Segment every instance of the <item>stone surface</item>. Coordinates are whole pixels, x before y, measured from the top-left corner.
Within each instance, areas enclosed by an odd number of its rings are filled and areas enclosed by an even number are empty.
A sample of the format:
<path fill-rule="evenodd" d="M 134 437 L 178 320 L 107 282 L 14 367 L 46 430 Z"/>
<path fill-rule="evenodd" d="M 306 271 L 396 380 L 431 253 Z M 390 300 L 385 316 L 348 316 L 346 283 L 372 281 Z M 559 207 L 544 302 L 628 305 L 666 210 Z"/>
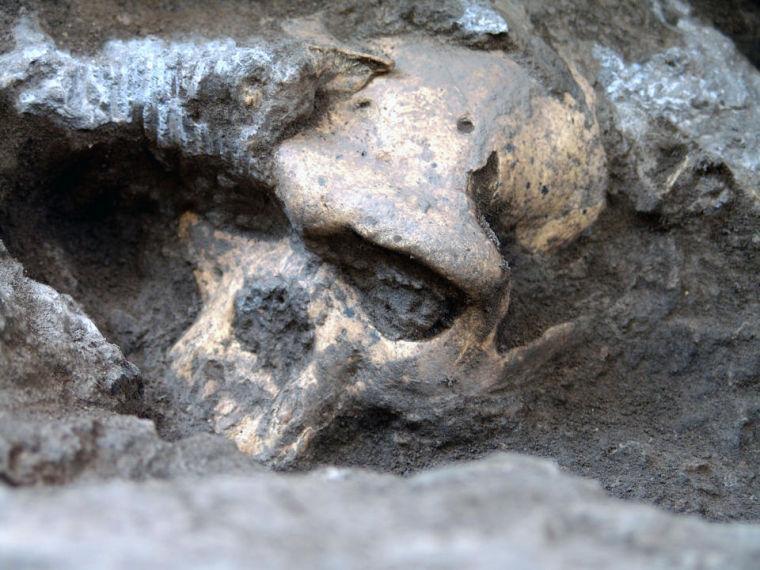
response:
<path fill-rule="evenodd" d="M 755 569 L 760 550 L 760 529 L 747 526 L 709 524 L 695 519 L 663 514 L 651 508 L 611 500 L 593 483 L 560 473 L 552 463 L 511 455 L 500 455 L 466 465 L 456 465 L 404 479 L 352 470 L 326 469 L 307 475 L 261 474 L 246 478 L 226 476 L 140 484 L 121 482 L 44 491 L 0 492 L 0 565 L 16 569 L 98 569 L 183 567 L 231 569 L 252 566 L 271 568 L 466 568 L 573 569 L 606 568 Z"/>
<path fill-rule="evenodd" d="M 657 14 L 665 26 L 674 26 L 684 43 L 655 54 L 643 62 L 628 62 L 612 49 L 597 45 L 593 52 L 601 67 L 599 78 L 615 108 L 617 126 L 630 142 L 631 152 L 635 154 L 637 172 L 642 182 L 642 190 L 634 189 L 636 207 L 643 211 L 656 211 L 678 184 L 695 184 L 694 171 L 725 163 L 756 200 L 760 199 L 755 181 L 760 167 L 760 112 L 756 103 L 760 97 L 760 77 L 755 69 L 737 50 L 732 42 L 713 28 L 702 24 L 691 15 L 688 5 L 673 0 L 664 5 L 678 15 L 675 24 L 668 23 L 662 7 Z M 722 207 L 731 199 L 731 188 L 702 190 L 702 207 L 712 212 Z"/>
<path fill-rule="evenodd" d="M 0 481 L 13 487 L 68 484 L 77 481 L 120 479 L 161 479 L 192 475 L 204 476 L 219 473 L 248 473 L 257 471 L 260 466 L 238 451 L 232 443 L 219 436 L 200 434 L 174 442 L 165 441 L 158 436 L 153 422 L 131 416 L 108 414 L 94 410 L 79 409 L 73 406 L 66 410 L 5 413 L 0 414 Z"/>
<path fill-rule="evenodd" d="M 138 369 L 125 359 L 119 348 L 107 342 L 95 325 L 83 312 L 73 299 L 26 277 L 20 264 L 13 259 L 0 241 L 0 394 L 0 413 L 8 413 L 19 405 L 52 402 L 57 406 L 64 405 L 66 401 L 94 405 L 127 412 L 137 405 L 142 387 Z"/>
<path fill-rule="evenodd" d="M 279 41 L 254 40 L 241 46 L 229 39 L 203 42 L 166 42 L 156 38 L 108 42 L 97 57 L 80 57 L 59 49 L 31 18 L 21 18 L 15 29 L 15 49 L 0 58 L 0 89 L 17 88 L 16 106 L 19 113 L 33 113 L 51 117 L 70 128 L 88 130 L 111 124 L 139 123 L 159 148 L 178 147 L 189 156 L 215 155 L 229 163 L 233 170 L 255 179 L 268 180 L 267 155 L 291 125 L 310 117 L 319 87 L 345 88 L 352 80 L 360 86 L 377 71 L 387 71 L 387 63 L 368 55 L 306 46 L 283 38 Z M 343 74 L 342 85 L 329 83 L 330 74 Z"/>

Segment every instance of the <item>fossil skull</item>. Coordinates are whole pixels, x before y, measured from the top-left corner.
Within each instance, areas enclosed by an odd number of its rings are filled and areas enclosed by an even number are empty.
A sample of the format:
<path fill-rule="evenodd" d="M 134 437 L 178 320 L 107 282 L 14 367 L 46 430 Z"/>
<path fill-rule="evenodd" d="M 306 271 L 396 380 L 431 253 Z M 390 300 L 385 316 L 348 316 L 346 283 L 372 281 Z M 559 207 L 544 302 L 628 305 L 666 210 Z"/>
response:
<path fill-rule="evenodd" d="M 106 125 L 140 125 L 158 153 L 173 148 L 189 161 L 216 156 L 225 165 L 219 191 L 252 181 L 249 210 L 261 201 L 256 192 L 270 192 L 277 208 L 262 215 L 285 215 L 287 231 L 266 235 L 219 226 L 207 212 L 185 211 L 176 225 L 202 297 L 201 313 L 170 350 L 168 377 L 182 390 L 182 400 L 217 432 L 226 434 L 245 452 L 282 465 L 304 453 L 315 436 L 348 410 L 383 407 L 408 418 L 443 419 L 462 397 L 480 394 L 506 382 L 525 361 L 540 361 L 559 346 L 569 327 L 553 328 L 532 345 L 499 354 L 494 338 L 509 304 L 509 269 L 502 256 L 499 239 L 508 236 L 529 251 L 546 252 L 572 241 L 595 220 L 604 206 L 605 162 L 595 118 L 593 90 L 577 75 L 575 94 L 551 94 L 528 69 L 501 51 L 472 50 L 418 37 L 374 39 L 363 52 L 349 49 L 320 31 L 239 45 L 231 40 L 172 42 L 150 38 L 108 43 L 99 54 L 84 58 L 60 50 L 28 20 L 17 28 L 17 48 L 0 57 L 0 87 L 14 94 L 18 111 L 47 116 L 70 129 L 93 130 Z"/>

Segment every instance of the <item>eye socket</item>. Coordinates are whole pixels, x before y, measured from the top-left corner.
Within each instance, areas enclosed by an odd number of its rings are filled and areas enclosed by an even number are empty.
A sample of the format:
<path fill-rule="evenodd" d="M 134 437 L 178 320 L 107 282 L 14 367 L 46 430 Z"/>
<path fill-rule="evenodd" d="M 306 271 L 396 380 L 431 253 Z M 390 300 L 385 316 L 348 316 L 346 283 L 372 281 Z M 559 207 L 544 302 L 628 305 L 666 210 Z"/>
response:
<path fill-rule="evenodd" d="M 431 338 L 450 327 L 465 305 L 465 294 L 435 272 L 405 255 L 374 245 L 352 231 L 341 234 L 308 242 L 309 246 L 325 259 L 335 264 L 348 282 L 358 290 L 361 305 L 376 329 L 385 337 L 391 340 L 409 340 L 418 341 Z"/>

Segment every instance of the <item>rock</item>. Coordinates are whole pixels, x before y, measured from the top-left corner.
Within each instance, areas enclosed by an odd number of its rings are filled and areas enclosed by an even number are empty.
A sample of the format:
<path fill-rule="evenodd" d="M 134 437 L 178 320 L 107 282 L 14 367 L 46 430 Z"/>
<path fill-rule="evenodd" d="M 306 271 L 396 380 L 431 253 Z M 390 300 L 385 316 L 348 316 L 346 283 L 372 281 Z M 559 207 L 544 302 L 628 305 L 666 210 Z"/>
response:
<path fill-rule="evenodd" d="M 479 49 L 503 48 L 512 44 L 509 17 L 490 2 L 478 0 L 426 0 L 410 3 L 400 0 L 381 2 L 366 2 L 361 5 L 361 10 L 356 10 L 353 2 L 341 2 L 329 3 L 324 6 L 324 24 L 339 37 L 352 38 L 382 35 L 406 34 L 422 31 L 427 34 L 446 37 L 457 43 Z"/>
<path fill-rule="evenodd" d="M 362 84 L 374 74 L 387 71 L 387 63 L 366 54 L 317 49 L 283 38 L 279 41 L 253 40 L 244 46 L 230 40 L 168 43 L 155 38 L 108 42 L 97 57 L 79 57 L 58 49 L 31 18 L 21 18 L 15 29 L 16 48 L 0 57 L 0 89 L 17 89 L 16 106 L 19 112 L 46 115 L 73 129 L 93 130 L 104 125 L 138 123 L 159 148 L 179 147 L 188 156 L 216 155 L 227 162 L 233 170 L 262 181 L 269 181 L 267 160 L 270 150 L 293 124 L 307 119 L 313 111 L 319 88 L 340 87 L 329 81 L 329 76 L 341 73 Z"/>
<path fill-rule="evenodd" d="M 271 568 L 459 568 L 584 569 L 592 567 L 753 569 L 760 554 L 760 529 L 745 526 L 708 524 L 697 519 L 663 514 L 650 507 L 628 504 L 607 498 L 595 484 L 560 473 L 553 463 L 514 455 L 497 455 L 485 460 L 439 469 L 406 479 L 347 469 L 328 469 L 305 475 L 279 475 L 263 473 L 247 477 L 220 475 L 207 478 L 141 483 L 116 482 L 44 491 L 0 491 L 0 562 L 4 567 L 64 570 L 180 567 L 233 569 L 253 565 Z"/>
<path fill-rule="evenodd" d="M 760 116 L 756 102 L 760 97 L 760 78 L 754 68 L 737 50 L 732 42 L 712 27 L 704 25 L 690 14 L 690 9 L 680 2 L 666 2 L 673 12 L 674 23 L 670 23 L 660 12 L 661 23 L 671 27 L 681 40 L 681 44 L 655 54 L 643 62 L 628 62 L 612 49 L 598 45 L 593 50 L 601 68 L 599 77 L 614 108 L 617 126 L 628 138 L 640 184 L 630 187 L 637 209 L 648 212 L 659 210 L 662 201 L 680 184 L 693 185 L 708 164 L 725 165 L 755 200 L 760 200 L 753 178 L 760 168 Z M 713 201 L 706 207 L 717 211 L 730 199 L 730 190 L 713 190 Z"/>
<path fill-rule="evenodd" d="M 71 297 L 60 294 L 51 288 L 26 277 L 20 264 L 13 259 L 0 241 L 0 390 L 0 410 L 7 410 L 18 403 L 53 402 L 58 406 L 64 403 L 95 405 L 118 411 L 128 411 L 138 408 L 142 387 L 138 369 L 125 359 L 119 348 L 107 342 L 93 323 Z"/>
<path fill-rule="evenodd" d="M 508 33 L 509 29 L 508 23 L 501 14 L 486 3 L 468 2 L 464 4 L 464 9 L 462 14 L 456 22 L 464 34 L 476 36 L 482 35 L 495 36 L 503 35 Z"/>
<path fill-rule="evenodd" d="M 232 443 L 219 436 L 200 434 L 170 443 L 160 438 L 152 421 L 129 416 L 103 413 L 96 410 L 75 410 L 58 411 L 57 417 L 50 413 L 0 413 L 0 481 L 15 487 L 41 485 L 63 485 L 78 481 L 97 481 L 117 478 L 139 480 L 155 478 L 163 479 L 189 475 L 205 476 L 217 473 L 250 473 L 261 468 L 249 458 L 240 453 Z"/>

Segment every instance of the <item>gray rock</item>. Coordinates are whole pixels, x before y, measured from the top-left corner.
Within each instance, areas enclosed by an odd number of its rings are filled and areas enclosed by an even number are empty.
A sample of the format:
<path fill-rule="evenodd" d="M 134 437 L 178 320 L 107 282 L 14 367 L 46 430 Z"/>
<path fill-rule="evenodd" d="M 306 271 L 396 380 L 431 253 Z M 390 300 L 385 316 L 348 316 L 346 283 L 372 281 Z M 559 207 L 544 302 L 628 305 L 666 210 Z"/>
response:
<path fill-rule="evenodd" d="M 654 211 L 679 184 L 695 184 L 694 179 L 701 177 L 705 163 L 725 163 L 755 199 L 760 199 L 754 181 L 760 168 L 760 113 L 757 102 L 760 98 L 760 74 L 738 51 L 730 39 L 691 16 L 689 8 L 679 1 L 664 2 L 673 13 L 677 23 L 669 25 L 659 3 L 654 3 L 663 25 L 668 24 L 681 40 L 680 44 L 655 54 L 643 62 L 627 61 L 613 49 L 597 44 L 593 53 L 601 66 L 599 78 L 615 110 L 616 125 L 627 138 L 641 183 L 630 190 L 639 211 Z M 715 210 L 725 206 L 730 195 L 717 190 L 709 208 Z"/>
<path fill-rule="evenodd" d="M 355 56 L 336 57 L 335 50 L 310 49 L 307 45 L 284 36 L 276 41 L 254 38 L 243 46 L 228 38 L 220 40 L 169 42 L 154 38 L 108 41 L 98 55 L 90 57 L 79 56 L 57 48 L 52 39 L 43 32 L 32 18 L 21 18 L 15 29 L 15 49 L 0 56 L 0 89 L 13 87 L 18 90 L 16 105 L 18 112 L 52 116 L 69 128 L 91 130 L 110 124 L 138 123 L 159 148 L 178 148 L 188 155 L 221 157 L 236 171 L 263 180 L 268 179 L 267 156 L 272 147 L 290 126 L 309 117 L 314 110 L 316 92 L 328 82 L 327 76 Z M 351 65 L 356 75 L 371 76 L 359 65 Z"/>
<path fill-rule="evenodd" d="M 162 568 L 360 568 L 587 569 L 591 568 L 648 569 L 754 569 L 760 553 L 760 529 L 741 525 L 716 525 L 610 499 L 593 483 L 563 474 L 550 462 L 513 455 L 498 455 L 482 461 L 440 469 L 406 479 L 353 470 L 326 469 L 307 475 L 282 475 L 263 473 L 248 477 L 215 476 L 211 478 L 141 483 L 116 482 L 43 491 L 0 492 L 0 567 L 38 570 Z"/>
<path fill-rule="evenodd" d="M 107 342 L 94 324 L 70 296 L 60 294 L 51 288 L 26 277 L 20 264 L 13 260 L 0 241 L 0 411 L 9 408 L 15 399 L 27 402 L 54 401 L 59 407 L 62 401 L 71 400 L 118 410 L 129 410 L 136 406 L 142 389 L 138 369 L 126 360 L 118 347 Z"/>
<path fill-rule="evenodd" d="M 187 475 L 208 475 L 216 473 L 242 473 L 262 469 L 248 457 L 238 451 L 232 443 L 219 436 L 199 434 L 172 443 L 160 438 L 152 421 L 131 416 L 104 413 L 96 410 L 83 411 L 74 409 L 67 414 L 0 413 L 0 481 L 12 486 L 49 485 L 63 485 L 76 481 L 99 480 L 114 478 L 140 480 L 155 478 L 163 479 Z"/>
<path fill-rule="evenodd" d="M 483 35 L 496 36 L 508 33 L 509 29 L 507 22 L 501 14 L 490 6 L 484 3 L 471 2 L 463 3 L 463 14 L 458 18 L 457 22 L 463 33 L 470 35 L 477 36 Z"/>

